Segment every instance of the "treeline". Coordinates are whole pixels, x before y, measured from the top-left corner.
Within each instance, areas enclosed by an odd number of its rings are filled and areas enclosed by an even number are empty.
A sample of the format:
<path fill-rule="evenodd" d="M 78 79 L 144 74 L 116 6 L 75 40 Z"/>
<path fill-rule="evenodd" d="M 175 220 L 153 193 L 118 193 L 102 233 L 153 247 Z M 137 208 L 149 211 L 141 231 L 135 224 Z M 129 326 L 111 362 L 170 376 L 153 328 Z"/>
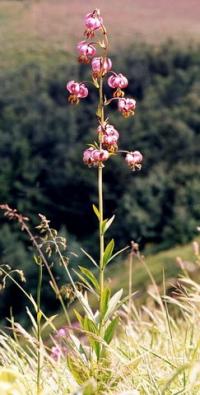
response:
<path fill-rule="evenodd" d="M 120 132 L 120 149 L 139 149 L 144 155 L 144 164 L 140 173 L 133 173 L 128 170 L 122 158 L 114 157 L 107 165 L 105 171 L 105 181 L 106 215 L 117 214 L 111 233 L 121 248 L 132 239 L 151 249 L 163 249 L 178 243 L 184 243 L 193 237 L 200 220 L 200 175 L 199 171 L 200 133 L 200 54 L 198 46 L 181 48 L 169 41 L 159 49 L 143 45 L 136 45 L 123 52 L 114 55 L 115 70 L 129 76 L 127 95 L 134 96 L 137 101 L 136 117 L 124 120 L 117 111 L 115 102 L 110 113 L 110 121 Z M 97 99 L 95 88 L 90 87 L 90 95 L 84 102 L 73 108 L 67 103 L 65 84 L 67 80 L 74 79 L 79 81 L 88 79 L 88 66 L 76 66 L 66 57 L 66 62 L 47 72 L 37 64 L 27 64 L 14 71 L 4 71 L 0 78 L 0 202 L 6 202 L 31 218 L 34 224 L 38 222 L 37 213 L 44 213 L 52 222 L 52 226 L 62 230 L 72 242 L 72 250 L 79 253 L 79 245 L 89 248 L 95 254 L 97 245 L 96 232 L 97 224 L 90 205 L 97 202 L 96 169 L 88 169 L 82 162 L 82 153 L 87 144 L 95 140 L 96 134 L 95 106 Z M 24 236 L 18 231 L 16 224 L 9 224 L 0 216 L 0 251 L 1 261 L 15 266 L 26 267 L 30 274 L 34 268 L 30 261 Z M 106 96 L 110 95 L 110 88 L 106 88 Z"/>

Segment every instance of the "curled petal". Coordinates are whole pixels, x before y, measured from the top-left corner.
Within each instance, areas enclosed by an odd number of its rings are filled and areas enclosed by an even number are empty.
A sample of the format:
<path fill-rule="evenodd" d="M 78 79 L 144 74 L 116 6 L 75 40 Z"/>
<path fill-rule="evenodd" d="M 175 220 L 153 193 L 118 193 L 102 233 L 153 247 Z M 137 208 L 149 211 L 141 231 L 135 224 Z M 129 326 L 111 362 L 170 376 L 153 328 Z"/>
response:
<path fill-rule="evenodd" d="M 79 98 L 84 98 L 88 96 L 88 91 L 87 87 L 83 84 L 80 84 L 80 87 L 78 95 Z"/>
<path fill-rule="evenodd" d="M 67 83 L 66 88 L 70 93 L 69 100 L 69 102 L 73 104 L 77 104 L 79 101 L 79 99 L 84 98 L 88 96 L 88 90 L 84 83 L 80 83 L 76 82 L 73 80 L 72 80 Z"/>
<path fill-rule="evenodd" d="M 92 69 L 93 72 L 96 77 L 98 77 L 102 75 L 104 75 L 109 71 L 111 70 L 112 66 L 112 62 L 110 58 L 96 57 L 94 58 L 93 58 L 91 63 Z"/>
<path fill-rule="evenodd" d="M 100 29 L 102 24 L 103 24 L 103 20 L 101 16 L 97 15 L 94 11 L 93 13 L 88 13 L 85 17 L 85 24 L 86 28 L 92 31 Z"/>
<path fill-rule="evenodd" d="M 141 165 L 143 161 L 143 155 L 139 152 L 141 151 L 133 151 L 135 152 L 130 152 L 126 154 L 125 160 L 129 168 L 131 168 L 133 170 L 139 170 L 141 169 Z"/>
<path fill-rule="evenodd" d="M 121 74 L 115 75 L 111 75 L 108 79 L 108 84 L 111 88 L 115 89 L 118 88 L 123 89 L 127 87 L 128 85 L 128 79 L 120 73 Z"/>
<path fill-rule="evenodd" d="M 80 41 L 82 42 L 79 42 L 77 46 L 77 50 L 78 50 L 80 55 L 84 56 L 91 57 L 95 56 L 96 52 L 96 48 L 91 44 L 89 44 L 85 41 Z"/>
<path fill-rule="evenodd" d="M 129 117 L 130 115 L 134 115 L 134 111 L 136 107 L 136 103 L 135 99 L 125 98 L 120 98 L 118 101 L 118 109 L 122 114 L 125 117 Z"/>

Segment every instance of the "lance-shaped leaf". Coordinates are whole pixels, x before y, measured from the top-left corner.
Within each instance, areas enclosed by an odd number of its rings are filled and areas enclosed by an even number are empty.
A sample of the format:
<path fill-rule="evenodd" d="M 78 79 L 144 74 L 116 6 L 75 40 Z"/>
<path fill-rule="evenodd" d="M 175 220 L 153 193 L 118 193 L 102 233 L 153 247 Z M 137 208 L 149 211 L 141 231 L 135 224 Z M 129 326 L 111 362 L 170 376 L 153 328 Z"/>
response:
<path fill-rule="evenodd" d="M 130 249 L 130 246 L 127 246 L 118 251 L 110 257 L 109 262 L 108 260 L 108 264 L 110 262 L 116 257 L 123 252 L 128 249 Z"/>
<path fill-rule="evenodd" d="M 114 249 L 115 243 L 113 238 L 108 244 L 105 249 L 103 257 L 103 267 L 105 267 L 112 256 L 112 254 Z"/>
<path fill-rule="evenodd" d="M 123 289 L 121 289 L 113 295 L 110 300 L 108 304 L 107 312 L 106 313 L 104 317 L 104 321 L 106 321 L 114 312 L 117 308 L 119 306 L 117 306 L 120 301 L 121 297 L 123 293 Z"/>
<path fill-rule="evenodd" d="M 88 269 L 81 266 L 79 266 L 80 270 L 93 285 L 96 289 L 98 292 L 99 290 L 99 285 L 97 280 L 92 272 Z"/>
<path fill-rule="evenodd" d="M 115 215 L 114 215 L 109 219 L 105 219 L 102 224 L 102 233 L 105 234 L 107 230 L 108 230 L 115 218 Z"/>
<path fill-rule="evenodd" d="M 107 328 L 105 332 L 104 339 L 108 345 L 110 343 L 114 335 L 118 322 L 118 317 L 117 317 L 111 321 Z"/>
<path fill-rule="evenodd" d="M 109 288 L 104 288 L 102 295 L 101 304 L 101 312 L 102 320 L 105 315 L 108 308 L 108 304 L 110 299 L 110 296 L 111 292 Z"/>
<path fill-rule="evenodd" d="M 94 350 L 96 354 L 97 358 L 99 358 L 100 354 L 100 345 L 98 341 L 96 340 L 94 335 L 98 336 L 98 329 L 94 322 L 89 319 L 88 317 L 84 317 L 84 327 L 85 331 L 90 332 L 91 334 L 90 336 L 87 332 L 88 339 L 91 346 Z"/>
<path fill-rule="evenodd" d="M 99 221 L 100 219 L 100 213 L 97 207 L 93 204 L 93 206 L 92 204 L 93 210 Z"/>
<path fill-rule="evenodd" d="M 81 249 L 81 250 L 88 258 L 96 267 L 99 267 L 97 263 L 91 255 L 86 251 L 82 248 Z"/>
<path fill-rule="evenodd" d="M 89 318 L 94 322 L 95 322 L 95 318 L 91 309 L 90 305 L 89 305 L 87 297 L 82 295 L 82 293 L 78 291 L 76 291 L 77 296 L 88 318 Z"/>

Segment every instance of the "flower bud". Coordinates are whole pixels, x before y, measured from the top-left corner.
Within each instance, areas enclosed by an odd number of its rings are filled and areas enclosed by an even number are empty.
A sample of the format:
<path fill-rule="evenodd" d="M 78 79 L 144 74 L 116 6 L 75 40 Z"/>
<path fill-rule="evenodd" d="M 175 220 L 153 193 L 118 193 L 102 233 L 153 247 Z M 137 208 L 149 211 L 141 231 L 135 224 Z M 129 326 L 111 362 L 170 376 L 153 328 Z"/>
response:
<path fill-rule="evenodd" d="M 118 109 L 122 114 L 125 118 L 130 117 L 128 116 L 134 115 L 134 111 L 136 107 L 136 103 L 135 99 L 124 98 L 120 98 L 118 101 Z"/>
<path fill-rule="evenodd" d="M 96 55 L 96 49 L 93 45 L 86 42 L 86 41 L 82 41 L 78 43 L 77 48 L 77 49 L 79 53 L 79 58 L 78 58 L 81 63 L 90 63 L 91 58 Z"/>
<path fill-rule="evenodd" d="M 125 160 L 129 168 L 133 170 L 139 170 L 141 169 L 141 165 L 143 161 L 143 155 L 138 151 L 133 151 L 135 152 L 130 152 L 126 154 Z"/>
<path fill-rule="evenodd" d="M 72 80 L 67 83 L 66 88 L 70 93 L 68 100 L 71 104 L 78 104 L 79 100 L 88 96 L 88 90 L 84 83 L 80 83 L 76 82 L 73 80 Z"/>
<path fill-rule="evenodd" d="M 93 57 L 91 64 L 94 78 L 97 78 L 103 76 L 109 71 L 111 70 L 112 66 L 112 62 L 110 58 L 96 57 L 94 59 Z"/>

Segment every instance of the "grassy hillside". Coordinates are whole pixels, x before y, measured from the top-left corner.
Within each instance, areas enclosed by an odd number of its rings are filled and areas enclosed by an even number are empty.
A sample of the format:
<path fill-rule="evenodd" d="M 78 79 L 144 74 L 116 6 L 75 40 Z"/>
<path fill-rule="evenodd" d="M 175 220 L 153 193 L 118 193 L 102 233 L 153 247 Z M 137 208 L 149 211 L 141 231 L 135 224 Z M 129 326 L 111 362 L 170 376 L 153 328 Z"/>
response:
<path fill-rule="evenodd" d="M 192 242 L 183 246 L 177 246 L 168 250 L 152 255 L 147 256 L 145 259 L 145 266 L 137 258 L 133 258 L 132 288 L 132 292 L 136 292 L 134 299 L 139 305 L 146 302 L 148 290 L 152 283 L 148 271 L 150 272 L 157 285 L 163 288 L 163 278 L 165 278 L 165 282 L 166 290 L 170 289 L 178 275 L 183 274 L 177 261 L 180 258 L 189 274 L 197 280 L 200 276 L 200 272 L 198 267 L 195 263 L 195 259 Z M 129 281 L 129 258 L 124 260 L 120 260 L 109 267 L 107 273 L 107 280 L 114 293 L 122 287 L 124 290 L 124 296 L 128 295 Z M 57 326 L 60 327 L 66 323 L 64 316 L 62 315 L 57 318 Z M 71 306 L 71 316 L 73 320 L 73 313 L 72 309 L 75 307 L 73 303 Z M 95 300 L 90 302 L 95 306 Z M 79 306 L 77 304 L 75 309 L 79 310 Z M 200 237 L 194 240 L 200 241 Z"/>
<path fill-rule="evenodd" d="M 45 59 L 51 62 L 56 62 L 57 56 L 57 52 L 64 55 L 67 51 L 72 52 L 76 41 L 81 39 L 84 28 L 82 19 L 84 14 L 92 10 L 98 6 L 101 10 L 102 14 L 112 36 L 111 41 L 112 48 L 126 47 L 131 42 L 135 42 L 138 38 L 150 42 L 158 43 L 170 37 L 175 39 L 179 39 L 183 42 L 193 39 L 198 41 L 200 36 L 200 27 L 199 23 L 200 11 L 200 2 L 197 0 L 186 1 L 188 0 L 167 1 L 153 0 L 125 0 L 123 3 L 123 14 L 121 11 L 121 0 L 99 1 L 89 0 L 85 2 L 81 0 L 60 0 L 56 1 L 50 0 L 2 0 L 0 3 L 0 51 L 1 67 L 10 67 L 15 66 L 16 62 L 19 64 L 26 60 L 37 59 L 39 63 Z"/>

